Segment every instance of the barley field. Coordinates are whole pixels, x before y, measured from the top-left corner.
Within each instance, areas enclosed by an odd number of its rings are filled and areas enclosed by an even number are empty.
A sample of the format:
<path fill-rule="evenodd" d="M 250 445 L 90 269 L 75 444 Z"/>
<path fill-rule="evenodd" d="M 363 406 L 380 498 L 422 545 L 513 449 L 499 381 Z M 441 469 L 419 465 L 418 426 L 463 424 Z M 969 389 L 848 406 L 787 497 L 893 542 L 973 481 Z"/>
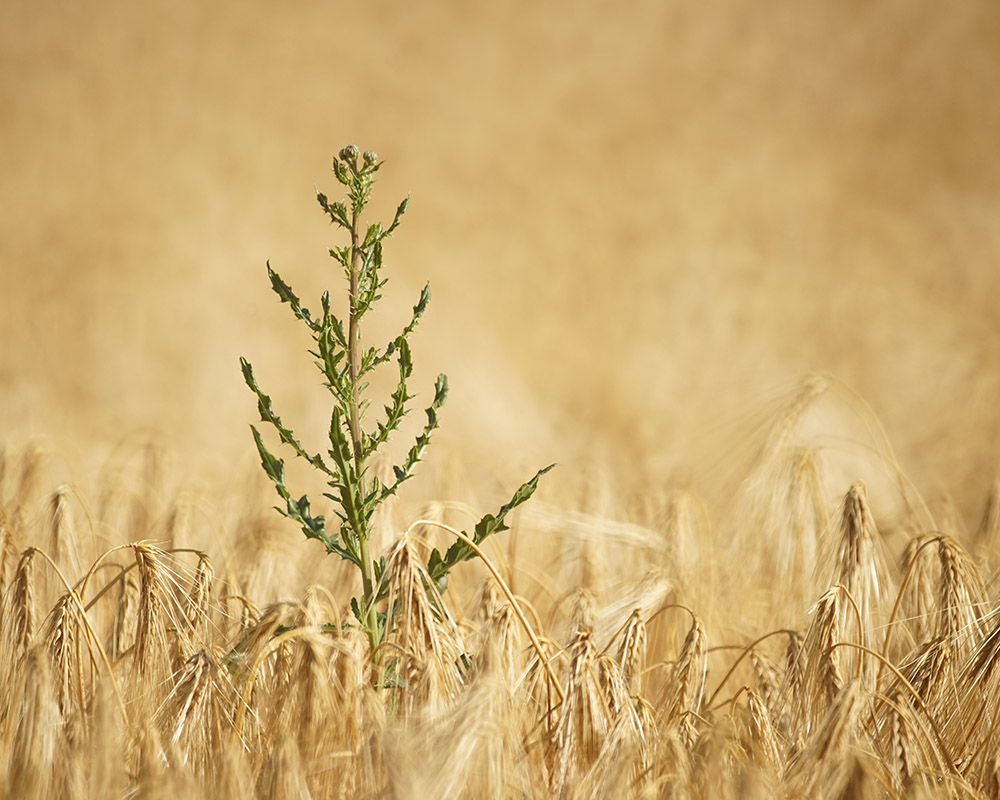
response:
<path fill-rule="evenodd" d="M 588 0 L 564 7 L 526 2 L 206 4 L 10 0 L 0 30 L 0 340 L 0 798 L 996 798 L 1000 796 L 1000 8 L 988 0 L 697 4 L 643 0 L 623 6 Z M 314 188 L 332 192 L 331 159 L 350 141 L 385 159 L 370 210 L 382 220 L 409 194 L 405 223 L 386 245 L 386 295 L 364 334 L 386 342 L 428 278 L 435 298 L 413 336 L 413 391 L 426 407 L 438 372 L 448 372 L 452 394 L 417 474 L 373 516 L 372 549 L 384 555 L 385 638 L 374 651 L 351 612 L 363 579 L 280 515 L 248 426 L 260 417 L 239 371 L 245 356 L 304 442 L 322 442 L 331 412 L 301 337 L 268 286 L 266 260 L 305 297 L 339 296 L 344 276 L 325 252 L 342 241 L 316 208 Z M 522 480 L 555 461 L 533 495 L 439 593 L 422 565 L 508 499 Z M 368 469 L 388 477 L 421 426 L 417 411 Z M 291 462 L 288 481 L 313 494 L 322 486 Z"/>

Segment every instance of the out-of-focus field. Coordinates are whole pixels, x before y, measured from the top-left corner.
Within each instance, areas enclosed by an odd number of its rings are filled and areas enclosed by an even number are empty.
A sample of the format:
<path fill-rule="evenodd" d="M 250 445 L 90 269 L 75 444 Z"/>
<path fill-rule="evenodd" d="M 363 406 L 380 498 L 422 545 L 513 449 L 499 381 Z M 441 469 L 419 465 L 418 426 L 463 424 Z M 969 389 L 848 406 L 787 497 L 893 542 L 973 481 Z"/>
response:
<path fill-rule="evenodd" d="M 6 2 L 0 34 L 0 748 L 0 788 L 28 797 L 637 797 L 996 797 L 1000 793 L 997 589 L 1000 530 L 1000 7 L 991 1 L 836 3 L 369 3 L 26 2 Z M 480 563 L 456 576 L 441 607 L 417 590 L 395 620 L 376 671 L 355 629 L 336 625 L 359 581 L 274 513 L 247 427 L 258 415 L 237 363 L 245 355 L 283 418 L 318 451 L 331 409 L 297 326 L 269 289 L 267 259 L 309 304 L 344 287 L 327 248 L 343 243 L 315 203 L 313 187 L 338 196 L 330 159 L 351 142 L 384 158 L 371 211 L 385 221 L 407 193 L 411 208 L 386 248 L 387 297 L 364 334 L 378 344 L 395 335 L 428 278 L 435 298 L 412 340 L 419 402 L 429 402 L 435 374 L 446 371 L 453 389 L 425 464 L 378 518 L 373 550 L 390 553 L 389 596 L 425 584 L 412 566 L 448 537 L 419 518 L 467 527 L 542 465 L 558 461 L 536 496 L 486 548 L 543 640 L 529 647 L 520 620 Z"/>
<path fill-rule="evenodd" d="M 851 385 L 876 409 L 907 471 L 930 497 L 948 494 L 973 516 L 998 463 L 1000 373 L 1000 225 L 1000 12 L 990 2 L 932 3 L 714 5 L 711 9 L 664 2 L 554 6 L 475 3 L 243 5 L 11 2 L 0 35 L 0 139 L 5 162 L 0 187 L 0 413 L 6 437 L 40 432 L 83 454 L 139 429 L 160 432 L 192 467 L 250 465 L 246 424 L 255 414 L 236 367 L 241 353 L 258 363 L 289 419 L 327 413 L 303 364 L 302 341 L 266 286 L 266 258 L 307 298 L 339 282 L 325 251 L 336 239 L 311 197 L 314 186 L 332 189 L 329 159 L 346 141 L 377 149 L 387 163 L 377 195 L 379 211 L 412 192 L 412 211 L 389 250 L 390 302 L 403 314 L 425 278 L 436 295 L 417 344 L 417 369 L 449 372 L 454 389 L 442 438 L 455 447 L 558 461 L 574 471 L 588 456 L 613 457 L 630 481 L 656 481 L 703 457 L 702 433 L 765 408 L 767 392 L 811 370 L 827 371 Z"/>

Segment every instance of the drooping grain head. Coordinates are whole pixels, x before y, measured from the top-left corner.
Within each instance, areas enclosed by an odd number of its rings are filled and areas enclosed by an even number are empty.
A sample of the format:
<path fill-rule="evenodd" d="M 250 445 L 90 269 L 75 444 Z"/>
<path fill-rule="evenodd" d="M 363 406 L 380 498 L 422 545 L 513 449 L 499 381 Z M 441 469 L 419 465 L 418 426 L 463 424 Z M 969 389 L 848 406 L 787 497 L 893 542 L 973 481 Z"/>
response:
<path fill-rule="evenodd" d="M 133 666 L 138 677 L 157 674 L 166 666 L 166 630 L 168 626 L 168 615 L 165 606 L 167 591 L 167 572 L 162 551 L 150 544 L 138 543 L 132 545 L 139 582 L 139 593 L 133 655 Z"/>
<path fill-rule="evenodd" d="M 387 559 L 386 571 L 389 594 L 386 616 L 396 622 L 396 641 L 399 646 L 418 655 L 428 651 L 440 660 L 442 656 L 442 646 L 440 642 L 434 612 L 425 588 L 420 566 L 409 541 L 404 539 L 398 542 Z"/>
<path fill-rule="evenodd" d="M 919 757 L 914 739 L 914 722 L 911 717 L 912 711 L 910 698 L 901 690 L 897 690 L 889 707 L 889 764 L 894 778 L 902 792 L 907 792 L 917 771 Z"/>
<path fill-rule="evenodd" d="M 79 601 L 74 593 L 66 593 L 59 600 L 46 620 L 44 635 L 45 646 L 50 655 L 54 669 L 54 679 L 60 711 L 67 718 L 72 712 L 84 713 L 87 701 L 84 686 L 84 672 L 86 666 L 81 659 L 81 645 L 87 635 L 80 618 Z"/>
<path fill-rule="evenodd" d="M 559 795 L 596 760 L 610 727 L 610 714 L 600 683 L 597 660 L 597 652 L 590 629 L 580 628 L 567 648 L 570 657 L 565 680 L 565 698 L 561 708 L 553 742 L 552 765 L 553 793 Z"/>
<path fill-rule="evenodd" d="M 668 725 L 680 726 L 684 740 L 691 746 L 696 733 L 695 715 L 700 712 L 707 674 L 707 642 L 704 628 L 700 619 L 695 615 L 671 675 L 671 681 L 667 688 L 667 695 L 664 714 Z"/>
<path fill-rule="evenodd" d="M 20 656 L 26 653 L 32 645 L 35 629 L 35 615 L 33 561 L 37 549 L 29 547 L 22 554 L 12 582 L 11 602 L 3 618 L 11 633 L 15 656 Z"/>
<path fill-rule="evenodd" d="M 806 654 L 804 637 L 797 631 L 788 631 L 788 641 L 785 652 L 784 691 L 790 699 L 799 696 L 805 681 L 806 665 Z"/>
<path fill-rule="evenodd" d="M 337 705 L 331 679 L 331 662 L 334 652 L 330 639 L 315 626 L 303 626 L 296 629 L 298 635 L 290 645 L 279 652 L 274 689 L 284 700 L 275 706 L 276 717 L 268 726 L 271 730 L 298 737 L 300 754 L 308 761 L 321 755 L 325 745 L 315 732 L 325 727 L 328 718 L 345 710 Z"/>
<path fill-rule="evenodd" d="M 834 579 L 845 585 L 860 606 L 862 617 L 866 627 L 870 627 L 871 613 L 876 610 L 882 595 L 882 583 L 884 579 L 877 561 L 876 544 L 878 533 L 867 499 L 867 491 L 865 485 L 859 482 L 851 486 L 844 498 L 841 522 L 841 534 L 838 562 Z"/>
<path fill-rule="evenodd" d="M 70 504 L 71 488 L 62 484 L 50 496 L 48 504 L 48 517 L 49 531 L 47 547 L 47 553 L 62 569 L 70 574 L 78 574 L 81 570 L 81 558 L 79 550 L 80 533 L 76 528 Z"/>
<path fill-rule="evenodd" d="M 482 591 L 480 596 L 479 613 L 479 619 L 484 624 L 488 623 L 497 613 L 502 605 L 506 602 L 500 595 L 493 580 L 484 580 Z"/>
<path fill-rule="evenodd" d="M 222 709 L 223 704 L 219 682 L 222 678 L 219 666 L 205 651 L 200 651 L 188 659 L 173 678 L 173 686 L 153 718 L 163 737 L 174 749 L 182 763 L 197 774 L 205 774 L 211 765 L 212 754 L 218 750 L 226 727 Z"/>
<path fill-rule="evenodd" d="M 573 630 L 579 630 L 583 628 L 592 630 L 596 623 L 596 616 L 595 612 L 597 603 L 594 594 L 585 588 L 578 588 L 574 595 L 574 599 L 571 626 Z"/>
<path fill-rule="evenodd" d="M 460 664 L 463 652 L 457 629 L 447 614 L 442 600 L 425 570 L 416 557 L 409 539 L 403 537 L 387 557 L 385 574 L 388 590 L 386 618 L 396 625 L 388 638 L 403 654 L 400 663 L 409 686 L 405 701 L 411 709 L 424 703 L 441 703 L 456 692 L 461 682 Z"/>
<path fill-rule="evenodd" d="M 839 583 L 845 587 L 854 603 L 841 603 L 840 631 L 852 631 L 852 640 L 856 634 L 859 645 L 868 645 L 874 631 L 881 625 L 888 610 L 884 608 L 890 598 L 894 598 L 895 592 L 886 561 L 882 553 L 882 545 L 868 501 L 865 485 L 859 482 L 851 486 L 844 499 L 841 519 L 839 552 L 832 582 Z M 871 659 L 863 657 L 859 651 L 852 650 L 844 659 L 848 669 L 853 672 L 858 662 L 862 662 L 861 676 L 870 688 L 874 679 L 875 665 Z"/>
<path fill-rule="evenodd" d="M 635 609 L 630 616 L 626 625 L 619 650 L 619 661 L 625 682 L 632 694 L 639 694 L 639 686 L 646 659 L 647 633 L 640 609 Z"/>
<path fill-rule="evenodd" d="M 192 634 L 207 636 L 211 625 L 212 596 L 215 577 L 215 571 L 211 560 L 206 553 L 200 552 L 198 556 L 198 564 L 186 600 L 184 613 Z"/>
<path fill-rule="evenodd" d="M 631 694 L 625 681 L 621 666 L 618 662 L 606 655 L 602 655 L 597 658 L 597 669 L 599 681 L 610 719 L 614 721 L 623 716 L 630 716 L 634 714 Z"/>
<path fill-rule="evenodd" d="M 939 615 L 938 600 L 940 596 L 940 559 L 936 558 L 933 537 L 928 536 L 911 538 L 904 552 L 902 563 L 903 574 L 909 576 L 904 597 L 903 610 L 905 614 L 904 620 L 912 632 L 916 642 L 925 642 L 934 637 L 939 625 Z"/>
<path fill-rule="evenodd" d="M 933 708 L 946 684 L 952 684 L 954 676 L 952 672 L 953 657 L 950 643 L 943 637 L 938 637 L 922 644 L 902 667 L 902 672 L 926 706 Z"/>
<path fill-rule="evenodd" d="M 951 640 L 959 658 L 964 659 L 980 644 L 984 636 L 984 620 L 991 608 L 990 600 L 985 588 L 985 582 L 976 564 L 960 544 L 950 536 L 943 535 L 938 538 L 938 551 L 941 577 L 939 597 L 940 613 L 937 634 Z"/>
<path fill-rule="evenodd" d="M 747 746 L 755 762 L 761 767 L 776 777 L 780 777 L 784 767 L 782 749 L 772 723 L 770 713 L 763 699 L 752 689 L 747 688 L 747 713 L 749 740 Z"/>
<path fill-rule="evenodd" d="M 749 658 L 753 670 L 757 694 L 760 699 L 769 709 L 773 709 L 780 703 L 782 676 L 777 665 L 766 655 L 756 648 L 750 651 Z"/>
<path fill-rule="evenodd" d="M 252 677 L 252 671 L 254 666 L 264 654 L 264 651 L 281 626 L 287 625 L 291 620 L 291 612 L 285 603 L 274 603 L 264 609 L 255 623 L 240 634 L 226 656 L 225 661 L 230 671 L 241 680 Z"/>
<path fill-rule="evenodd" d="M 520 632 L 514 612 L 508 603 L 499 607 L 482 628 L 478 659 L 479 671 L 486 674 L 496 671 L 504 678 L 504 684 L 512 688 L 516 686 L 524 669 Z"/>
<path fill-rule="evenodd" d="M 806 739 L 828 712 L 830 706 L 845 683 L 841 667 L 840 649 L 834 646 L 840 641 L 841 631 L 840 619 L 841 593 L 836 589 L 830 589 L 816 604 L 810 612 L 812 618 L 797 658 L 799 665 L 789 672 L 794 676 L 796 670 L 801 670 L 801 685 L 799 691 L 788 696 L 794 707 L 793 733 L 795 738 Z"/>

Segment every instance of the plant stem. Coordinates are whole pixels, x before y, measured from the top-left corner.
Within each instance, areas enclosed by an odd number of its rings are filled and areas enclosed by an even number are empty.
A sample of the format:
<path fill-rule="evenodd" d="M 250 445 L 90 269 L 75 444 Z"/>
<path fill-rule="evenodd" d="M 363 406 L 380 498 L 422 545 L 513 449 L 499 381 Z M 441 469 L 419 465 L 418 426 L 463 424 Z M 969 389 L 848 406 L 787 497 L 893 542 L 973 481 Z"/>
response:
<path fill-rule="evenodd" d="M 349 275 L 349 319 L 348 356 L 351 390 L 351 396 L 349 406 L 349 422 L 356 472 L 360 480 L 363 458 L 360 434 L 359 405 L 359 388 L 358 384 L 359 372 L 359 345 L 360 337 L 359 318 L 357 313 L 360 263 L 361 255 L 358 245 L 358 213 L 356 209 L 352 212 L 351 237 L 352 251 Z"/>
<path fill-rule="evenodd" d="M 351 391 L 348 413 L 348 418 L 352 442 L 356 478 L 359 484 L 359 495 L 364 493 L 362 489 L 364 460 L 361 440 L 359 398 L 359 355 L 360 333 L 358 307 L 358 296 L 361 253 L 358 244 L 358 231 L 359 213 L 356 207 L 352 210 L 351 231 L 351 266 L 349 272 L 349 316 L 348 357 Z M 368 549 L 368 532 L 363 521 L 359 520 L 361 528 L 354 530 L 358 540 L 358 553 L 361 564 L 363 591 L 363 606 L 364 624 L 373 652 L 377 644 L 377 619 L 373 589 L 372 564 Z"/>

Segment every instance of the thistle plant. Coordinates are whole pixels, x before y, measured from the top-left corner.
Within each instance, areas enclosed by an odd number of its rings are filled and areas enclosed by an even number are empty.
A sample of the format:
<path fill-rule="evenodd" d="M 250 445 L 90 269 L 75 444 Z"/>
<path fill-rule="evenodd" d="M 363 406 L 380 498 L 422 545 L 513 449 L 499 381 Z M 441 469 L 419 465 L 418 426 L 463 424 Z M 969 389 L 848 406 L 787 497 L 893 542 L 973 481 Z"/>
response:
<path fill-rule="evenodd" d="M 393 478 L 385 483 L 370 470 L 372 456 L 398 431 L 414 400 L 407 386 L 413 370 L 410 337 L 427 308 L 431 296 L 429 284 L 424 286 L 408 320 L 398 335 L 383 347 L 369 346 L 362 337 L 362 321 L 380 299 L 387 280 L 382 273 L 385 241 L 394 233 L 408 207 L 409 197 L 399 204 L 390 225 L 361 223 L 381 163 L 375 153 L 349 145 L 333 160 L 333 173 L 346 190 L 346 199 L 334 202 L 318 191 L 317 201 L 332 223 L 347 233 L 350 241 L 328 252 L 340 266 L 347 283 L 347 320 L 335 315 L 328 290 L 321 295 L 321 314 L 312 314 L 268 262 L 267 271 L 273 290 L 309 332 L 315 346 L 310 352 L 333 401 L 326 454 L 308 449 L 274 411 L 271 399 L 261 388 L 247 359 L 240 358 L 244 379 L 257 398 L 260 418 L 274 429 L 280 442 L 321 474 L 330 490 L 322 496 L 332 503 L 336 521 L 331 525 L 323 514 L 315 514 L 308 494 L 296 497 L 286 483 L 284 460 L 271 453 L 256 425 L 251 428 L 262 466 L 283 502 L 275 509 L 300 525 L 305 537 L 319 541 L 329 554 L 336 554 L 360 570 L 362 594 L 351 601 L 352 611 L 365 632 L 374 652 L 393 623 L 385 618 L 385 555 L 372 552 L 372 520 L 378 508 L 412 477 L 439 423 L 438 416 L 449 392 L 446 375 L 438 375 L 430 404 L 426 408 L 426 421 L 401 463 L 392 466 Z M 481 518 L 468 538 L 478 544 L 491 535 L 507 529 L 506 516 L 534 493 L 539 479 L 551 465 L 522 485 L 498 512 Z M 445 592 L 452 567 L 475 556 L 474 549 L 459 539 L 443 554 L 433 549 L 426 569 L 435 590 Z M 369 378 L 377 368 L 395 362 L 399 378 L 378 419 L 370 422 Z"/>

